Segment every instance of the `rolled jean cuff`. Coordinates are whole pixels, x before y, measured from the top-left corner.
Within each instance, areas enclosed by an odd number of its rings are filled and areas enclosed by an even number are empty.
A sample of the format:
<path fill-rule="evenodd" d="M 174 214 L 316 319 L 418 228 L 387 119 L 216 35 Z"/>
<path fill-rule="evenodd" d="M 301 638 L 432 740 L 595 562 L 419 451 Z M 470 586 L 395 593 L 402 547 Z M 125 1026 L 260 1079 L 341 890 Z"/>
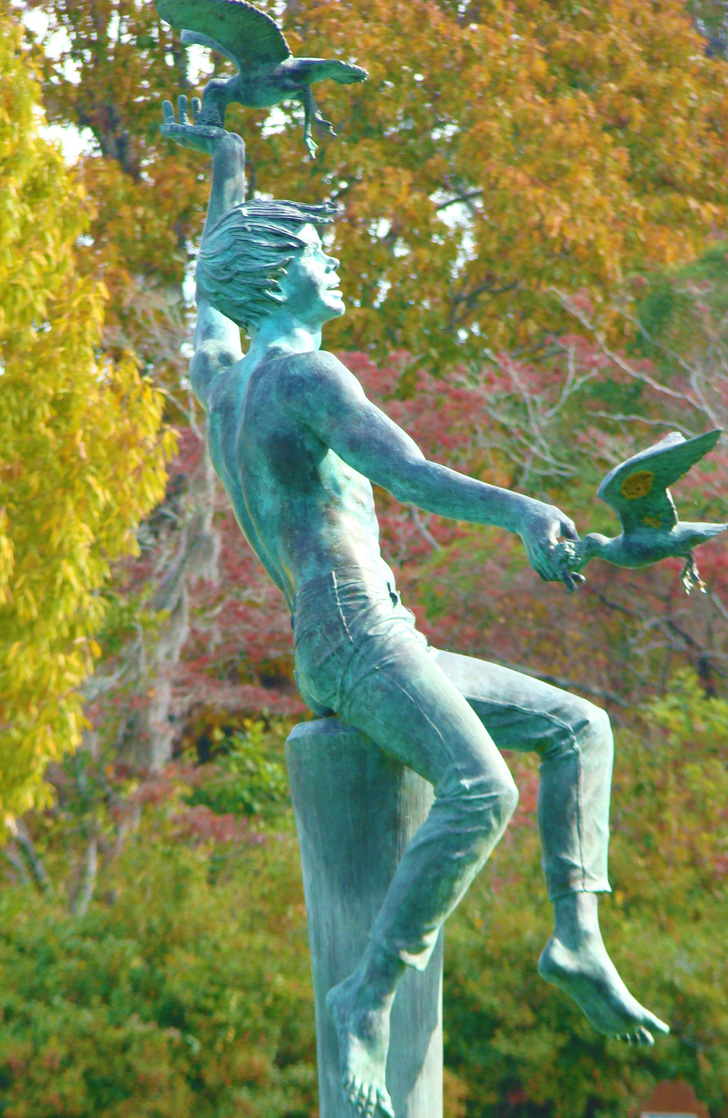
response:
<path fill-rule="evenodd" d="M 435 929 L 432 933 L 423 938 L 423 945 L 419 950 L 414 951 L 398 946 L 386 937 L 377 934 L 376 921 L 369 937 L 373 943 L 395 957 L 399 959 L 408 966 L 420 972 L 425 970 L 429 963 L 440 933 L 440 928 Z"/>
<path fill-rule="evenodd" d="M 572 880 L 547 882 L 547 889 L 548 899 L 552 902 L 561 897 L 576 893 L 611 893 L 612 891 L 609 881 L 606 877 L 591 877 L 581 873 L 574 876 Z"/>

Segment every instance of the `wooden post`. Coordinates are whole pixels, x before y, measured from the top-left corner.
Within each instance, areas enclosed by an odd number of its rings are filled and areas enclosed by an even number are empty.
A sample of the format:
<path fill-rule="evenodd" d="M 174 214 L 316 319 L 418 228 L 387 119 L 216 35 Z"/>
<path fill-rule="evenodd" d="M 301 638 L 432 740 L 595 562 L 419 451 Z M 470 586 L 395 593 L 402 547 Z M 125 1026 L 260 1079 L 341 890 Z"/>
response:
<path fill-rule="evenodd" d="M 335 717 L 296 725 L 287 741 L 286 752 L 301 855 L 308 924 L 315 1003 L 320 1104 L 320 1118 L 352 1118 L 353 1110 L 341 1091 L 337 1034 L 324 1000 L 329 989 L 353 971 L 367 943 L 368 934 L 407 843 L 428 814 L 434 796 L 430 784 L 386 756 L 370 740 Z M 442 1118 L 442 933 L 426 971 L 408 970 L 400 983 L 393 1009 L 387 1082 L 397 1118 Z"/>

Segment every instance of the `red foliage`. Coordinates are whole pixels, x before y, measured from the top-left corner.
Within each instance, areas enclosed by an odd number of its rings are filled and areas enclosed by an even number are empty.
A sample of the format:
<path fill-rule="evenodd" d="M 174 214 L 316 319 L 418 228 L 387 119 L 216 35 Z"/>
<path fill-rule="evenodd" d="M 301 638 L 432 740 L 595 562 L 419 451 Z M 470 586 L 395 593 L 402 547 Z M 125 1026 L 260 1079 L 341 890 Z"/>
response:
<path fill-rule="evenodd" d="M 236 843 L 244 843 L 248 845 L 259 845 L 265 841 L 264 836 L 250 831 L 247 820 L 230 813 L 217 814 L 205 805 L 198 805 L 181 810 L 175 815 L 173 820 L 177 837 L 200 844 L 210 842 L 217 844 Z"/>
<path fill-rule="evenodd" d="M 589 566 L 587 587 L 571 598 L 559 584 L 543 585 L 527 565 L 519 539 L 506 533 L 451 521 L 401 505 L 385 491 L 376 490 L 383 551 L 422 630 L 434 644 L 510 664 L 523 665 L 608 703 L 611 696 L 642 696 L 665 683 L 665 673 L 686 659 L 710 675 L 716 662 L 701 666 L 702 651 L 716 641 L 710 604 L 698 594 L 686 600 L 679 581 L 680 561 L 666 562 L 648 572 L 630 572 L 595 563 Z M 406 354 L 395 355 L 388 367 L 378 368 L 363 354 L 346 354 L 347 363 L 375 402 L 412 435 L 427 456 L 490 483 L 515 487 L 558 502 L 585 529 L 617 530 L 592 497 L 599 479 L 611 464 L 637 449 L 621 429 L 598 418 L 603 384 L 631 386 L 635 375 L 653 371 L 649 361 L 630 361 L 627 371 L 614 364 L 591 338 L 571 334 L 554 341 L 554 358 L 533 366 L 502 354 L 472 383 L 463 372 L 443 381 L 412 367 Z M 291 627 L 285 603 L 243 537 L 219 485 L 214 520 L 221 542 L 218 581 L 200 580 L 192 591 L 189 635 L 178 662 L 167 671 L 180 726 L 191 709 L 205 707 L 242 714 L 301 715 L 305 710 L 293 683 Z M 684 518 L 702 519 L 706 508 L 718 509 L 728 475 L 728 458 L 718 452 L 681 482 L 677 496 Z M 194 430 L 180 431 L 179 452 L 171 467 L 166 513 L 173 513 L 186 479 L 201 467 L 202 441 Z M 717 591 L 728 584 L 728 550 L 715 544 L 700 551 L 700 567 L 709 585 Z M 129 567 L 129 587 L 141 588 L 158 564 L 164 545 L 164 522 L 160 511 L 157 545 Z M 582 392 L 580 410 L 560 414 L 564 385 L 577 375 L 598 386 L 594 397 Z M 524 469 L 525 447 L 538 446 L 539 431 L 546 441 L 543 462 L 532 456 L 531 475 Z M 654 403 L 654 417 L 668 417 L 671 398 Z M 647 429 L 641 447 L 663 435 L 666 428 Z M 670 386 L 677 392 L 685 374 L 677 372 Z M 654 649 L 669 648 L 658 667 Z M 594 473 L 584 478 L 584 462 Z M 131 702 L 149 702 L 144 694 Z"/>

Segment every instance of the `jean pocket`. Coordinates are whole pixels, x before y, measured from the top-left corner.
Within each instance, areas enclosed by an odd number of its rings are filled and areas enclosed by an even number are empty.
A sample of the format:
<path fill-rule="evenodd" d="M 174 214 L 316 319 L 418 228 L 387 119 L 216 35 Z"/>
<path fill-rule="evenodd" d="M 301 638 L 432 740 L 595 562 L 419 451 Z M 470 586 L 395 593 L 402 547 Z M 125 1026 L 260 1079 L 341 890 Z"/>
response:
<path fill-rule="evenodd" d="M 327 701 L 321 701 L 311 693 L 311 691 L 302 680 L 299 672 L 294 666 L 294 678 L 300 694 L 307 707 L 318 717 L 326 717 L 335 714 L 333 707 Z"/>

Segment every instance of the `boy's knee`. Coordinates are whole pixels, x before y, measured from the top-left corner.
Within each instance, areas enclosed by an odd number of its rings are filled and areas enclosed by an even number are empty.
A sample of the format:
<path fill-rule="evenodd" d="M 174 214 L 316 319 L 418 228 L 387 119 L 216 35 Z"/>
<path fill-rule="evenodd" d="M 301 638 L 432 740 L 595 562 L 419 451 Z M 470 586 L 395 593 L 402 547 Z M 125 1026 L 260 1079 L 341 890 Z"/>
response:
<path fill-rule="evenodd" d="M 579 736 L 584 747 L 597 751 L 605 760 L 613 755 L 613 737 L 610 719 L 606 711 L 590 703 L 587 703 Z"/>
<path fill-rule="evenodd" d="M 502 782 L 498 793 L 498 797 L 503 825 L 505 827 L 515 811 L 519 800 L 519 791 L 512 777 L 508 773 L 508 779 Z"/>
<path fill-rule="evenodd" d="M 484 839 L 490 839 L 494 833 L 502 834 L 516 809 L 519 797 L 518 788 L 507 770 L 495 780 L 489 776 L 487 789 L 472 789 L 469 797 L 468 812 L 473 829 Z"/>

